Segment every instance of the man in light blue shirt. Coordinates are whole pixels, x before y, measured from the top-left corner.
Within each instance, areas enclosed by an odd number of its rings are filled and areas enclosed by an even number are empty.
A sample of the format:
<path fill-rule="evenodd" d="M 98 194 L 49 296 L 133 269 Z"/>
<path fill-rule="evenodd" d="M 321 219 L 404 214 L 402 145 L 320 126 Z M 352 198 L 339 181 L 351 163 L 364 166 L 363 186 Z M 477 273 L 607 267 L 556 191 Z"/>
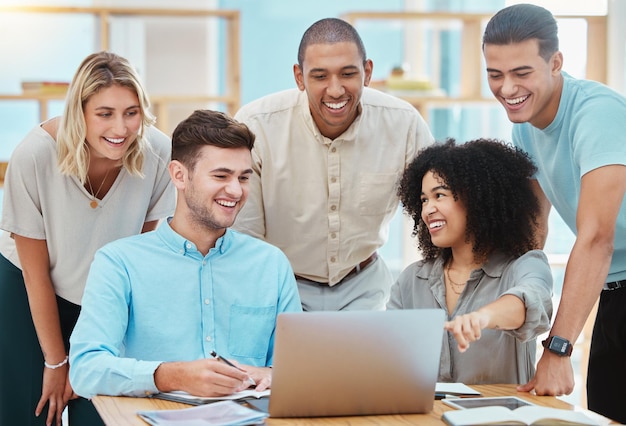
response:
<path fill-rule="evenodd" d="M 519 387 L 518 391 L 534 391 L 539 395 L 560 395 L 570 393 L 575 385 L 570 357 L 572 345 L 577 339 L 596 301 L 600 296 L 590 351 L 587 378 L 587 399 L 589 408 L 622 423 L 626 423 L 626 408 L 621 393 L 606 390 L 620 388 L 626 380 L 626 332 L 626 206 L 623 202 L 626 189 L 626 98 L 598 82 L 575 79 L 562 71 L 563 56 L 558 47 L 557 22 L 549 11 L 541 7 L 527 4 L 518 4 L 500 10 L 487 24 L 483 39 L 483 47 L 490 88 L 513 123 L 513 143 L 528 153 L 538 167 L 535 185 L 536 195 L 544 207 L 540 220 L 545 234 L 550 206 L 554 207 L 576 236 L 566 269 L 561 300 L 534 377 L 528 384 Z"/>
<path fill-rule="evenodd" d="M 252 173 L 251 152 L 255 136 L 247 127 L 219 112 L 199 110 L 178 125 L 172 136 L 172 160 L 169 166 L 170 176 L 177 189 L 177 203 L 174 216 L 162 223 L 156 231 L 112 242 L 97 252 L 90 270 L 79 319 L 70 340 L 70 381 L 77 394 L 88 398 L 97 394 L 142 396 L 159 392 L 182 391 L 201 396 L 227 395 L 248 387 L 251 378 L 259 392 L 271 386 L 271 370 L 276 319 L 279 312 L 302 311 L 293 272 L 285 255 L 277 247 L 229 229 L 248 196 L 248 181 Z M 237 362 L 239 369 L 210 357 L 213 351 L 223 357 Z"/>

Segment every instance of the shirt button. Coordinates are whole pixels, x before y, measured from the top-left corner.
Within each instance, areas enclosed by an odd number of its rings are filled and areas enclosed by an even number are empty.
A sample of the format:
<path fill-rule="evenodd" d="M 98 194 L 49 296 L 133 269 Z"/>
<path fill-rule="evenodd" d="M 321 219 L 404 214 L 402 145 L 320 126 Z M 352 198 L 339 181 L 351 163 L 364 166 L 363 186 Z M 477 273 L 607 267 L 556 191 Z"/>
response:
<path fill-rule="evenodd" d="M 209 299 L 205 299 L 204 301 L 205 305 L 209 305 L 210 304 L 210 300 Z"/>
<path fill-rule="evenodd" d="M 212 340 L 211 336 L 207 336 L 206 339 L 207 342 L 210 342 Z"/>
<path fill-rule="evenodd" d="M 337 210 L 337 206 L 335 205 L 333 205 L 330 207 L 331 211 L 335 211 Z"/>
<path fill-rule="evenodd" d="M 336 238 L 336 233 L 334 232 L 332 233 L 331 234 L 331 238 L 334 239 Z"/>
<path fill-rule="evenodd" d="M 191 243 L 187 243 L 186 246 L 187 249 L 191 249 L 192 248 L 192 244 Z"/>
<path fill-rule="evenodd" d="M 334 153 L 335 153 L 337 149 L 334 147 L 332 149 L 331 147 L 331 152 Z"/>
<path fill-rule="evenodd" d="M 335 258 L 334 256 L 330 258 L 331 263 L 335 263 L 336 261 L 336 256 Z"/>
<path fill-rule="evenodd" d="M 331 183 L 336 183 L 337 179 L 336 177 L 332 177 L 331 179 Z"/>

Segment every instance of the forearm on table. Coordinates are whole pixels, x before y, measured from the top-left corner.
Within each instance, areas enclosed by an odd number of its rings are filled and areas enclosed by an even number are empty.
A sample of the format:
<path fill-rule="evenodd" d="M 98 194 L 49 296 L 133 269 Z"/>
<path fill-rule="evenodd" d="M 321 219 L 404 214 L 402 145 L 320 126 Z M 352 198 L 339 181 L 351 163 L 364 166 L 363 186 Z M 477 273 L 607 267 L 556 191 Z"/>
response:
<path fill-rule="evenodd" d="M 164 362 L 158 366 L 154 373 L 154 378 L 155 386 L 162 392 L 168 392 L 184 388 L 184 383 L 180 380 L 183 375 L 183 366 L 181 362 Z"/>

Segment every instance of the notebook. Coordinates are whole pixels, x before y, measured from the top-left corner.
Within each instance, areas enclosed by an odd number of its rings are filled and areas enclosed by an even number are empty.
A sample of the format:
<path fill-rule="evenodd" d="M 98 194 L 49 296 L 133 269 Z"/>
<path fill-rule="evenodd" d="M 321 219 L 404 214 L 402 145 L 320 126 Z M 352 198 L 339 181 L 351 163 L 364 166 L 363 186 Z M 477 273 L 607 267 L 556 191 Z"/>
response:
<path fill-rule="evenodd" d="M 432 411 L 443 335 L 444 311 L 431 309 L 415 310 L 367 311 L 324 311 L 279 314 L 277 321 L 271 394 L 269 401 L 269 417 L 309 417 L 411 413 L 424 413 Z"/>

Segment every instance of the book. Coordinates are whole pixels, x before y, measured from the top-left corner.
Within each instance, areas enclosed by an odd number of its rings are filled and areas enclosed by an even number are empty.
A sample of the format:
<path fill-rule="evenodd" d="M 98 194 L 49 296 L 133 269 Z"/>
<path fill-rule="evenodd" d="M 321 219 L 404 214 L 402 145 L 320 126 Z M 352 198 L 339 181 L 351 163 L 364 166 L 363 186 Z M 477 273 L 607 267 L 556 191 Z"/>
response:
<path fill-rule="evenodd" d="M 48 81 L 24 81 L 21 83 L 23 94 L 64 94 L 68 91 L 69 84 L 68 82 Z"/>
<path fill-rule="evenodd" d="M 136 414 L 149 424 L 155 426 L 199 426 L 220 425 L 227 426 L 262 424 L 267 417 L 267 414 L 244 406 L 233 401 L 220 401 L 213 404 L 203 405 L 195 407 L 181 409 L 167 410 L 138 411 Z"/>
<path fill-rule="evenodd" d="M 177 402 L 180 402 L 195 405 L 207 404 L 219 401 L 229 400 L 238 401 L 248 399 L 257 399 L 269 396 L 271 391 L 269 389 L 260 392 L 253 389 L 247 389 L 242 391 L 231 394 L 231 395 L 215 397 L 204 397 L 193 395 L 183 391 L 164 392 L 155 394 L 150 397 L 154 398 L 161 399 Z"/>
<path fill-rule="evenodd" d="M 530 426 L 555 425 L 598 425 L 597 422 L 591 419 L 581 412 L 569 410 L 533 405 L 529 405 L 512 410 L 502 406 L 491 406 L 465 409 L 453 411 L 447 411 L 443 413 L 442 420 L 447 424 L 451 426 L 498 425 L 526 425 Z"/>

